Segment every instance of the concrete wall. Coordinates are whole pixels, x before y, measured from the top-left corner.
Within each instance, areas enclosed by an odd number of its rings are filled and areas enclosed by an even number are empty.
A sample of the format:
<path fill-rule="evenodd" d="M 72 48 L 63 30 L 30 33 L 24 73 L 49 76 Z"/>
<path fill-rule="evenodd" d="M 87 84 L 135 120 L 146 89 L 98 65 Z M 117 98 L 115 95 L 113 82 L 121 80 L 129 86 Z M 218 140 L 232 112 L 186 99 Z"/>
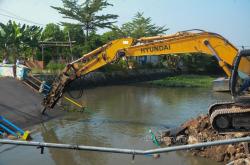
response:
<path fill-rule="evenodd" d="M 140 69 L 138 70 L 118 71 L 110 72 L 106 73 L 104 72 L 92 72 L 84 76 L 77 80 L 76 79 L 76 84 L 73 86 L 79 86 L 79 84 L 82 86 L 87 87 L 100 86 L 111 85 L 124 84 L 147 81 L 160 79 L 166 77 L 176 75 L 179 73 L 175 71 L 167 69 Z M 34 76 L 50 83 L 55 79 L 56 75 L 50 75 L 39 74 Z"/>
<path fill-rule="evenodd" d="M 14 77 L 13 68 L 14 64 L 0 64 L 0 77 Z M 23 65 L 17 65 L 16 72 L 17 78 L 21 80 L 25 78 L 30 70 L 29 68 Z"/>

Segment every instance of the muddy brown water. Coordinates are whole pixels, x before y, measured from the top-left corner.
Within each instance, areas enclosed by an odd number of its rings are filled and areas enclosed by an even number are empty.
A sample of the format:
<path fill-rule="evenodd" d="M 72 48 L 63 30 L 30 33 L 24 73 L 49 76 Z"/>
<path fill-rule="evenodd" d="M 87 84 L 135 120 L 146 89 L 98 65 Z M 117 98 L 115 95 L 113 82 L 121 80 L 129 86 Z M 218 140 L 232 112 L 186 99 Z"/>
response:
<path fill-rule="evenodd" d="M 211 89 L 193 88 L 158 88 L 146 87 L 135 85 L 124 86 L 120 86 L 100 87 L 86 90 L 82 98 L 78 101 L 89 106 L 85 113 L 75 112 L 70 112 L 64 117 L 59 119 L 55 119 L 35 127 L 33 135 L 34 141 L 40 141 L 62 143 L 73 143 L 85 145 L 138 149 L 147 149 L 158 148 L 149 139 L 149 129 L 156 130 L 177 126 L 187 120 L 200 114 L 207 112 L 209 105 L 218 101 L 226 101 L 230 100 L 230 95 L 223 93 L 213 93 Z M 166 164 L 177 165 L 195 165 L 201 164 L 208 165 L 217 163 L 207 159 L 193 156 L 186 152 L 176 152 L 161 154 L 160 159 L 155 159 L 149 156 L 136 156 L 134 162 L 131 155 L 127 155 L 104 153 L 50 149 L 45 149 L 45 153 L 41 155 L 39 150 L 34 147 L 30 147 L 2 145 L 0 148 L 0 164 L 12 165 L 17 164 L 56 165 L 72 165 L 76 164 L 93 165 L 126 165 L 130 164 L 143 165 L 149 165 L 153 164 L 158 165 Z M 73 107 L 66 107 L 73 110 Z"/>

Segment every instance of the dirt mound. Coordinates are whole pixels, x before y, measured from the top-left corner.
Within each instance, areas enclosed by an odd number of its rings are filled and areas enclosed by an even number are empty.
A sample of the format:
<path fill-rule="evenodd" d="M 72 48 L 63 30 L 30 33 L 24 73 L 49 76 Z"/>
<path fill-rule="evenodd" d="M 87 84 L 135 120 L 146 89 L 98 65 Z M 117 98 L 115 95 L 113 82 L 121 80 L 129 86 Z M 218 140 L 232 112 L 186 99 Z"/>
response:
<path fill-rule="evenodd" d="M 250 133 L 218 134 L 212 127 L 209 121 L 208 115 L 204 115 L 194 119 L 188 121 L 182 125 L 184 129 L 175 136 L 170 135 L 169 132 L 165 132 L 161 140 L 168 146 L 175 145 L 192 144 L 210 141 L 228 139 L 241 137 L 250 136 Z M 249 144 L 247 143 L 241 143 L 237 144 L 227 145 L 216 146 L 204 148 L 197 150 L 189 150 L 194 155 L 200 156 L 218 161 L 219 162 L 231 162 L 235 160 L 234 164 L 248 164 L 249 161 L 250 163 Z"/>

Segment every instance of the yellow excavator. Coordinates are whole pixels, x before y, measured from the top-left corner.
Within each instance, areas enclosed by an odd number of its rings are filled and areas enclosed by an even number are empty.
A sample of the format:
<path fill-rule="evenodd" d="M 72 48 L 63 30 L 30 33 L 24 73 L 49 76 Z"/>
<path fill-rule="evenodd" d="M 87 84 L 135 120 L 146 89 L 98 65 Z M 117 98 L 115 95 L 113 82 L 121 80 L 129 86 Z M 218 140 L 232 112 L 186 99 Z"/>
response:
<path fill-rule="evenodd" d="M 143 37 L 138 39 L 128 38 L 117 39 L 106 44 L 89 53 L 84 55 L 80 58 L 68 64 L 62 72 L 52 84 L 51 89 L 43 101 L 43 105 L 42 114 L 48 109 L 52 109 L 60 98 L 61 98 L 66 88 L 72 81 L 93 71 L 96 70 L 105 65 L 116 62 L 122 58 L 125 59 L 129 57 L 150 56 L 155 56 L 171 54 L 181 54 L 198 52 L 213 56 L 217 59 L 219 66 L 223 69 L 230 80 L 230 90 L 233 97 L 234 98 L 232 102 L 214 104 L 209 108 L 210 121 L 214 129 L 220 132 L 250 131 L 250 93 L 243 94 L 239 94 L 240 82 L 243 79 L 250 76 L 250 50 L 243 50 L 239 51 L 235 46 L 219 34 L 208 32 L 201 30 L 194 29 L 194 30 L 183 31 L 172 35 L 166 35 L 150 37 Z"/>

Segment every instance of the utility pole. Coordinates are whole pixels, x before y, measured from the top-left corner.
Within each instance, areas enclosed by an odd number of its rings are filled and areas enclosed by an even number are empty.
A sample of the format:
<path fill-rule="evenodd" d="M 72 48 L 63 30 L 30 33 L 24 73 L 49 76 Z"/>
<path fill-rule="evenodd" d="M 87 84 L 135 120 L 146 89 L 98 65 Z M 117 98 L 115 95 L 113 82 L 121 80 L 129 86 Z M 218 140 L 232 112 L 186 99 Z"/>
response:
<path fill-rule="evenodd" d="M 74 59 L 72 53 L 72 46 L 69 30 L 68 32 L 68 39 L 70 46 L 70 51 L 71 61 L 75 60 Z"/>
<path fill-rule="evenodd" d="M 57 49 L 57 55 L 58 53 L 58 47 L 69 47 L 72 55 L 72 45 L 77 41 L 71 41 L 69 37 L 69 39 L 70 40 L 66 42 L 60 41 L 39 41 L 39 44 L 42 49 L 42 59 L 44 62 L 44 48 L 49 47 L 56 47 Z M 69 34 L 67 35 L 69 36 Z"/>

